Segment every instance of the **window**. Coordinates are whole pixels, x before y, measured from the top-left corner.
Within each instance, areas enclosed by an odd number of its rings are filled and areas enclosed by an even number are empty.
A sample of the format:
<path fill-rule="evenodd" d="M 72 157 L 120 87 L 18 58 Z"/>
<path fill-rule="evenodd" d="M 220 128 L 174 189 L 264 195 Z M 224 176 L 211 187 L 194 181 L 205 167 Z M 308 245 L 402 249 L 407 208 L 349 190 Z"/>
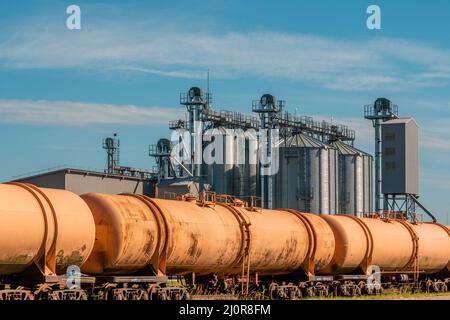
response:
<path fill-rule="evenodd" d="M 386 147 L 384 153 L 387 156 L 392 156 L 396 154 L 396 148 L 390 147 Z"/>
<path fill-rule="evenodd" d="M 392 171 L 396 169 L 396 165 L 395 161 L 389 161 L 385 162 L 385 169 L 388 171 Z"/>
<path fill-rule="evenodd" d="M 385 141 L 395 141 L 396 136 L 395 133 L 386 133 L 385 136 Z"/>

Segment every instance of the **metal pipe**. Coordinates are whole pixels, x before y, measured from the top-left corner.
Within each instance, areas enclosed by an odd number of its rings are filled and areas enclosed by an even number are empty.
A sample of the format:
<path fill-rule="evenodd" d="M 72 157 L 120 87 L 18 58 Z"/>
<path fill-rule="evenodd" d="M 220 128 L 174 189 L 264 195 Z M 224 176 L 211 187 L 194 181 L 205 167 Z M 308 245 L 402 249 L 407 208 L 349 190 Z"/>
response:
<path fill-rule="evenodd" d="M 272 203 L 273 198 L 272 194 L 273 190 L 272 167 L 272 158 L 271 160 L 272 152 L 272 128 L 269 128 L 267 132 L 268 137 L 267 138 L 267 158 L 270 159 L 269 161 L 270 170 L 269 175 L 266 176 L 267 180 L 267 187 L 266 185 L 267 191 L 266 208 L 271 209 L 273 208 Z"/>
<path fill-rule="evenodd" d="M 381 172 L 382 142 L 381 133 L 381 126 L 380 119 L 374 119 L 375 135 L 375 212 L 382 213 L 383 209 L 381 205 L 382 198 L 381 191 L 382 187 Z"/>

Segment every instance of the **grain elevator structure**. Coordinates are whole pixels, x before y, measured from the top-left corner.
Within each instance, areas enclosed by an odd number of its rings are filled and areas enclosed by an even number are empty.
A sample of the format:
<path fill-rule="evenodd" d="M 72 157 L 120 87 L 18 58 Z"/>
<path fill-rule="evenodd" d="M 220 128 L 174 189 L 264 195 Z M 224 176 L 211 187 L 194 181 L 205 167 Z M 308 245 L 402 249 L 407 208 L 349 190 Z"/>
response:
<path fill-rule="evenodd" d="M 180 93 L 180 104 L 186 107 L 187 117 L 171 121 L 169 126 L 173 133 L 171 139 L 162 139 L 155 145 L 150 146 L 150 156 L 154 157 L 161 173 L 160 182 L 167 194 L 170 189 L 170 184 L 174 186 L 173 190 L 179 190 L 180 183 L 191 183 L 195 180 L 198 187 L 195 193 L 204 192 L 229 195 L 236 200 L 257 202 L 261 206 L 267 208 L 287 208 L 319 214 L 333 214 L 342 213 L 360 215 L 372 211 L 372 156 L 354 147 L 355 132 L 346 126 L 324 121 L 317 121 L 308 116 L 293 115 L 287 111 L 285 101 L 267 93 L 252 102 L 251 108 L 253 115 L 213 108 L 211 93 L 194 86 L 185 93 Z"/>

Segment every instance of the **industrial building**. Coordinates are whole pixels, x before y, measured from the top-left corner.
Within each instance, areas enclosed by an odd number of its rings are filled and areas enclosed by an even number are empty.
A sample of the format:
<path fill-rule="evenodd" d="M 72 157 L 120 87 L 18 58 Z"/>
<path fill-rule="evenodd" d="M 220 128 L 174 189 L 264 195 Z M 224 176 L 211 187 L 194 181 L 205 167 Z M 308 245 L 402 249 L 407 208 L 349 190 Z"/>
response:
<path fill-rule="evenodd" d="M 120 149 L 120 141 L 115 133 L 112 137 L 108 137 L 103 140 L 102 146 L 106 151 L 107 156 L 106 165 L 104 172 L 72 168 L 64 168 L 56 170 L 42 172 L 19 178 L 14 180 L 16 182 L 30 183 L 39 187 L 69 190 L 79 195 L 91 192 L 111 194 L 131 193 L 132 194 L 142 194 L 150 196 L 155 196 L 155 185 L 157 181 L 157 175 L 152 171 L 144 169 L 139 169 L 120 165 L 119 161 Z"/>
<path fill-rule="evenodd" d="M 186 93 L 180 93 L 180 104 L 187 108 L 188 120 L 179 119 L 169 122 L 169 128 L 178 133 L 177 140 L 171 141 L 165 138 L 160 139 L 157 144 L 150 146 L 150 155 L 156 159 L 160 180 L 159 185 L 167 193 L 180 191 L 180 178 L 195 179 L 200 182 L 198 192 L 207 190 L 220 194 L 225 194 L 244 199 L 250 196 L 257 197 L 265 208 L 287 208 L 320 214 L 352 213 L 360 216 L 372 211 L 372 156 L 353 147 L 355 132 L 345 126 L 323 121 L 315 121 L 312 117 L 291 115 L 285 108 L 285 101 L 276 99 L 272 94 L 265 94 L 259 99 L 252 101 L 251 110 L 256 116 L 222 110 L 218 111 L 212 107 L 210 91 L 205 93 L 199 88 L 193 87 Z M 204 159 L 200 162 L 193 161 L 210 149 L 214 149 L 215 155 L 220 154 L 222 162 L 205 163 Z M 171 152 L 178 145 L 182 145 L 181 152 L 185 156 L 180 159 Z M 277 168 L 262 161 L 263 157 L 279 162 Z M 227 137 L 222 139 L 220 145 L 215 142 L 221 135 Z M 191 141 L 185 141 L 186 132 Z M 257 146 L 256 155 L 253 149 L 253 145 Z"/>
<path fill-rule="evenodd" d="M 154 195 L 154 184 L 151 179 L 114 174 L 68 168 L 46 172 L 15 180 L 15 182 L 21 182 L 33 184 L 39 187 L 60 189 L 69 190 L 79 195 L 92 192 L 112 194 L 129 193 L 137 194 Z"/>
<path fill-rule="evenodd" d="M 257 116 L 236 112 L 214 109 L 211 104 L 211 93 L 205 93 L 199 88 L 193 87 L 186 93 L 180 93 L 180 104 L 187 109 L 188 118 L 169 121 L 169 128 L 176 134 L 170 139 L 163 137 L 156 144 L 149 147 L 149 155 L 155 158 L 157 166 L 154 170 L 138 169 L 120 165 L 120 142 L 116 134 L 103 140 L 102 146 L 106 151 L 107 158 L 105 172 L 100 172 L 68 168 L 38 174 L 15 181 L 31 183 L 41 187 L 64 189 L 77 193 L 98 192 L 111 194 L 126 193 L 143 194 L 161 198 L 175 198 L 185 195 L 198 196 L 205 191 L 230 196 L 255 203 L 264 208 L 286 208 L 318 214 L 349 214 L 361 217 L 375 213 L 382 216 L 385 212 L 401 213 L 416 220 L 416 209 L 420 208 L 435 221 L 434 216 L 419 202 L 418 141 L 418 126 L 413 118 L 398 118 L 398 107 L 386 98 L 379 98 L 371 105 L 364 106 L 364 118 L 371 120 L 375 130 L 375 155 L 371 155 L 354 147 L 355 132 L 345 126 L 324 121 L 315 121 L 312 117 L 293 115 L 286 111 L 285 102 L 269 94 L 262 95 L 260 99 L 252 100 L 251 109 Z M 203 159 L 208 153 L 214 161 Z"/>

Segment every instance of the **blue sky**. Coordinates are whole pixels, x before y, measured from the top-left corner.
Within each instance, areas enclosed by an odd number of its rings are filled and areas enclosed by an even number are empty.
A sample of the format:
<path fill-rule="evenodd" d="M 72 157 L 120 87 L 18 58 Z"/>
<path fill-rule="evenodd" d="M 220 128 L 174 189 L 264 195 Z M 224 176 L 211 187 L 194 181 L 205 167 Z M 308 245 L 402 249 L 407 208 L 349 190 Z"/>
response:
<path fill-rule="evenodd" d="M 219 109 L 228 109 L 249 112 L 252 100 L 269 91 L 285 101 L 290 111 L 343 123 L 357 130 L 357 146 L 372 153 L 372 124 L 362 118 L 363 105 L 371 103 L 378 97 L 385 96 L 399 105 L 401 115 L 415 117 L 421 128 L 421 200 L 445 222 L 450 201 L 447 195 L 450 190 L 450 73 L 450 2 L 435 0 L 432 5 L 424 1 L 236 1 L 47 1 L 1 1 L 0 12 L 0 141 L 2 153 L 0 180 L 8 180 L 17 175 L 63 165 L 103 169 L 106 157 L 101 147 L 101 139 L 117 131 L 122 142 L 121 162 L 125 165 L 150 168 L 154 162 L 147 156 L 148 146 L 162 136 L 168 135 L 167 121 L 183 116 L 184 109 L 178 105 L 179 94 L 194 85 L 205 86 L 206 71 L 210 69 L 214 106 Z M 371 4 L 380 5 L 382 14 L 382 30 L 371 31 L 366 28 L 366 7 Z M 70 31 L 66 28 L 66 7 L 71 4 L 80 5 L 82 13 L 82 29 Z"/>

